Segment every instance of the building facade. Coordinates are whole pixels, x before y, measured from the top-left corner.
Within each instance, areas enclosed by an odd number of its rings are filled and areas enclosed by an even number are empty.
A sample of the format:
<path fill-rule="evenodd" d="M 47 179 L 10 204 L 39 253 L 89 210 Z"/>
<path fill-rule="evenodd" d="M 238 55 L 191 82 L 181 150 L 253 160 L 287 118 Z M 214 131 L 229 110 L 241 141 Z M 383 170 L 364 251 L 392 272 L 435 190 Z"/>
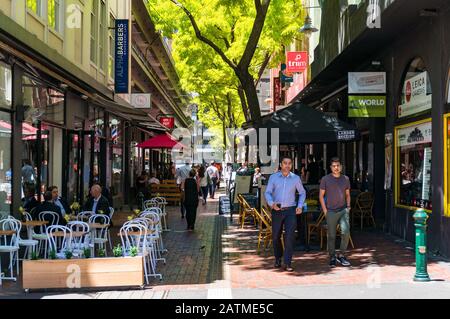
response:
<path fill-rule="evenodd" d="M 16 213 L 22 204 L 21 200 L 30 187 L 39 195 L 48 185 L 56 185 L 69 202 L 75 201 L 84 202 L 92 182 L 98 182 L 109 189 L 116 209 L 133 200 L 130 190 L 133 186 L 138 164 L 140 169 L 153 166 L 152 162 L 169 161 L 171 158 L 152 158 L 136 148 L 136 144 L 154 135 L 168 130 L 157 119 L 160 108 L 164 108 L 161 114 L 174 114 L 177 125 L 185 125 L 187 116 L 181 111 L 184 101 L 179 90 L 157 99 L 156 109 L 136 109 L 131 104 L 131 94 L 114 94 L 115 19 L 126 19 L 130 21 L 129 53 L 136 46 L 132 35 L 132 1 L 106 0 L 6 0 L 0 2 L 0 201 L 2 214 Z M 135 79 L 140 75 L 136 67 L 136 54 L 129 54 L 129 93 L 151 93 L 157 82 L 168 77 L 162 67 L 148 87 L 137 88 Z M 166 51 L 166 58 L 156 57 L 155 64 L 170 65 L 170 55 Z M 166 83 L 172 87 L 176 86 L 177 78 L 173 77 Z M 162 37 L 150 45 L 157 50 Z"/>
<path fill-rule="evenodd" d="M 299 93 L 296 99 L 327 112 L 334 112 L 340 118 L 357 125 L 362 135 L 360 142 L 338 143 L 335 150 L 327 149 L 328 156 L 339 155 L 343 160 L 346 174 L 353 178 L 355 184 L 365 182 L 364 188 L 375 193 L 374 215 L 383 225 L 384 230 L 411 242 L 415 241 L 413 213 L 419 208 L 425 208 L 429 214 L 428 225 L 428 250 L 450 257 L 449 180 L 449 122 L 449 72 L 450 56 L 448 48 L 450 33 L 450 4 L 446 1 L 433 0 L 429 1 L 380 1 L 321 1 L 322 19 L 319 44 L 315 50 L 315 60 L 311 67 L 312 79 L 305 90 Z M 349 117 L 348 72 L 386 72 L 386 116 L 358 118 Z"/>

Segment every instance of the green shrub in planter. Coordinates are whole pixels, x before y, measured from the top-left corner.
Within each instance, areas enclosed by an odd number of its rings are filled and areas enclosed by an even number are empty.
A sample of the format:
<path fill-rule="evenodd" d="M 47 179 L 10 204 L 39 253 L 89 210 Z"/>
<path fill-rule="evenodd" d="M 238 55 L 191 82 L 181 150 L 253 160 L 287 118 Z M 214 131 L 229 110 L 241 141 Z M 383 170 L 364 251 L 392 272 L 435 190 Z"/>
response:
<path fill-rule="evenodd" d="M 31 253 L 31 260 L 38 260 L 39 258 L 39 253 L 34 251 Z"/>
<path fill-rule="evenodd" d="M 106 256 L 105 249 L 101 248 L 99 248 L 98 253 L 98 257 L 104 257 Z"/>
<path fill-rule="evenodd" d="M 91 250 L 89 248 L 85 248 L 84 250 L 83 248 L 83 256 L 86 258 L 90 258 L 91 256 Z"/>
<path fill-rule="evenodd" d="M 132 257 L 136 257 L 138 254 L 138 247 L 134 246 L 130 248 L 130 256 Z"/>
<path fill-rule="evenodd" d="M 73 255 L 72 251 L 68 250 L 67 250 L 65 251 L 64 252 L 65 257 L 66 259 L 70 259 L 74 256 Z"/>
<path fill-rule="evenodd" d="M 114 257 L 122 257 L 123 255 L 123 250 L 120 244 L 118 244 L 115 248 L 114 246 L 113 253 Z"/>
<path fill-rule="evenodd" d="M 49 258 L 52 259 L 52 260 L 57 259 L 56 252 L 56 250 L 51 250 L 49 254 Z"/>

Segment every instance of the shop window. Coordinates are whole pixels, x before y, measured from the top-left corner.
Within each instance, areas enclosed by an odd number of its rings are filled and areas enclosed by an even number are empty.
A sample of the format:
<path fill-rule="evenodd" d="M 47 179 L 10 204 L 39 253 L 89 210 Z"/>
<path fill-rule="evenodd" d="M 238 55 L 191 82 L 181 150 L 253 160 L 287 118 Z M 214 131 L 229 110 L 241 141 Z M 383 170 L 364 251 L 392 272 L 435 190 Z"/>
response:
<path fill-rule="evenodd" d="M 64 94 L 49 86 L 36 80 L 33 77 L 23 76 L 23 98 L 26 109 L 25 117 L 27 122 L 34 123 L 40 120 L 60 124 L 64 124 Z"/>
<path fill-rule="evenodd" d="M 114 62 L 115 54 L 115 29 L 114 31 L 115 23 L 115 19 L 113 15 L 111 13 L 110 17 L 110 21 L 109 40 L 109 47 L 108 68 L 108 73 L 110 78 L 114 80 L 114 66 L 115 60 Z"/>
<path fill-rule="evenodd" d="M 11 114 L 6 112 L 0 112 L 0 218 L 9 215 L 11 211 L 12 187 L 12 180 L 11 157 Z"/>
<path fill-rule="evenodd" d="M 404 79 L 400 96 L 400 102 L 397 112 L 399 118 L 402 118 L 419 114 L 425 113 L 431 109 L 432 105 L 432 95 L 430 78 L 425 66 L 424 61 L 420 58 L 415 58 L 410 64 L 405 73 Z"/>
<path fill-rule="evenodd" d="M 450 184 L 450 114 L 446 114 L 444 117 L 444 126 L 446 138 L 444 140 L 444 214 L 446 217 L 450 217 L 450 188 L 449 190 Z"/>
<path fill-rule="evenodd" d="M 417 208 L 424 208 L 431 211 L 432 207 L 431 163 L 432 155 L 432 129 L 430 120 L 425 120 L 401 126 L 395 128 L 396 150 L 396 162 L 395 166 L 396 182 L 396 205 L 414 209 Z"/>
<path fill-rule="evenodd" d="M 27 8 L 31 11 L 38 15 L 39 16 L 41 16 L 42 12 L 42 7 L 41 0 L 28 0 L 26 1 L 27 5 Z"/>
<path fill-rule="evenodd" d="M 60 31 L 60 20 L 61 0 L 48 0 L 48 9 L 47 7 L 48 13 L 48 25 L 53 29 L 59 32 Z"/>
<path fill-rule="evenodd" d="M 111 156 L 112 160 L 112 179 L 111 192 L 114 197 L 122 193 L 123 179 L 123 151 L 122 128 L 122 124 L 120 120 L 116 118 L 112 117 L 109 124 L 110 128 L 110 138 L 112 154 Z"/>

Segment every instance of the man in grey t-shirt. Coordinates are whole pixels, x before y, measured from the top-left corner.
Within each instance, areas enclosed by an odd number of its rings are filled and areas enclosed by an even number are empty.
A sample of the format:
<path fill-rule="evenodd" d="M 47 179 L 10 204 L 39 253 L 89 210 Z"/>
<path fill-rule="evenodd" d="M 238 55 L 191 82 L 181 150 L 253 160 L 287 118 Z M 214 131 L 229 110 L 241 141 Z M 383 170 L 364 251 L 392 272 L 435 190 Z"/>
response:
<path fill-rule="evenodd" d="M 321 180 L 320 187 L 319 200 L 326 218 L 327 224 L 327 247 L 330 258 L 330 267 L 336 267 L 336 261 L 345 266 L 350 266 L 350 263 L 345 256 L 350 236 L 349 214 L 351 205 L 350 189 L 351 189 L 349 178 L 341 173 L 342 167 L 339 158 L 335 157 L 331 159 L 331 174 L 324 176 Z M 336 259 L 335 249 L 336 229 L 339 222 L 341 235 L 340 256 Z"/>

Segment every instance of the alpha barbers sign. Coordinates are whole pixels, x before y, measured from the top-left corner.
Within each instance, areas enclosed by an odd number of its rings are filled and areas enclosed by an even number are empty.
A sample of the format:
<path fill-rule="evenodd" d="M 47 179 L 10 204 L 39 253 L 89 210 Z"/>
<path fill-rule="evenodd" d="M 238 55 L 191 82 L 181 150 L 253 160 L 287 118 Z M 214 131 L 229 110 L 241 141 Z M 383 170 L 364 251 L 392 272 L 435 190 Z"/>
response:
<path fill-rule="evenodd" d="M 114 80 L 115 86 L 115 93 L 129 93 L 129 20 L 125 19 L 117 19 L 115 22 L 115 76 Z"/>

